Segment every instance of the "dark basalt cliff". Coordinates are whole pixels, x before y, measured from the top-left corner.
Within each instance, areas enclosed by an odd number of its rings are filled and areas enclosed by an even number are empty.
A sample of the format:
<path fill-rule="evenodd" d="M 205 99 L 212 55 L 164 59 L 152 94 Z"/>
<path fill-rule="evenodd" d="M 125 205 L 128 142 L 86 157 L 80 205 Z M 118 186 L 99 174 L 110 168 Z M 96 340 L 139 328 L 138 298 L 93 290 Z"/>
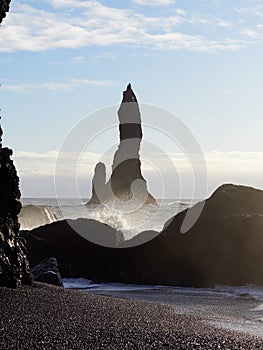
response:
<path fill-rule="evenodd" d="M 0 23 L 2 22 L 3 18 L 7 17 L 6 16 L 6 14 L 9 10 L 9 7 L 11 0 L 2 0 L 0 4 Z"/>
<path fill-rule="evenodd" d="M 114 157 L 111 177 L 106 184 L 106 171 L 104 163 L 98 163 L 95 168 L 95 172 L 92 184 L 92 196 L 88 204 L 98 204 L 119 201 L 119 205 L 124 204 L 131 201 L 139 203 L 139 206 L 145 204 L 156 204 L 156 199 L 147 191 L 147 184 L 141 173 L 141 165 L 139 152 L 143 135 L 142 131 L 139 105 L 130 83 L 123 93 L 123 97 L 121 105 L 118 111 L 120 143 Z"/>
<path fill-rule="evenodd" d="M 0 285 L 8 287 L 16 287 L 21 284 L 31 284 L 31 276 L 23 239 L 19 235 L 19 230 L 18 215 L 21 209 L 19 185 L 19 181 L 14 164 L 10 157 L 13 151 L 7 148 L 2 148 L 2 144 L 0 143 Z M 2 138 L 2 130 L 0 126 L 0 142 Z"/>
<path fill-rule="evenodd" d="M 57 258 L 62 276 L 75 277 L 81 277 L 101 281 L 111 281 L 129 283 L 158 284 L 207 287 L 217 284 L 240 285 L 251 283 L 263 285 L 263 192 L 250 187 L 230 185 L 223 185 L 215 191 L 211 197 L 206 200 L 204 208 L 199 218 L 192 228 L 187 233 L 181 234 L 181 227 L 187 212 L 187 209 L 175 216 L 158 236 L 153 232 L 140 233 L 135 239 L 140 242 L 144 240 L 144 235 L 154 237 L 152 240 L 138 246 L 130 247 L 129 241 L 123 242 L 119 241 L 119 247 L 128 247 L 124 249 L 103 247 L 90 242 L 77 234 L 66 221 L 58 222 L 24 233 L 28 245 L 31 262 L 36 263 L 45 258 L 53 256 Z M 105 225 L 98 223 L 94 227 L 94 222 L 82 221 L 82 229 L 87 231 L 87 238 L 91 233 L 94 237 L 105 231 Z M 114 232 L 109 231 L 110 235 L 114 238 Z"/>

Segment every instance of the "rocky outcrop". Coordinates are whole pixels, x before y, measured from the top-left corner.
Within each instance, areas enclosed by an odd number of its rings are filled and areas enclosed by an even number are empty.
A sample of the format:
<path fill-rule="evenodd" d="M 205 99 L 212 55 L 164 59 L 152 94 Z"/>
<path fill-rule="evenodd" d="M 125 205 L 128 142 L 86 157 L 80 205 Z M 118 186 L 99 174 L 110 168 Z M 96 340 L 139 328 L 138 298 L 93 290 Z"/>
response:
<path fill-rule="evenodd" d="M 6 16 L 6 14 L 9 10 L 9 7 L 11 0 L 2 0 L 0 4 L 0 23 L 2 22 L 3 18 L 7 17 Z"/>
<path fill-rule="evenodd" d="M 162 239 L 165 244 L 164 248 L 170 256 L 175 257 L 174 263 L 180 273 L 178 283 L 186 285 L 206 286 L 217 284 L 244 285 L 248 283 L 263 284 L 263 213 L 263 191 L 249 187 L 227 184 L 218 188 L 206 202 L 203 210 L 196 224 L 185 234 L 180 233 L 181 225 L 186 215 L 186 211 L 177 215 L 162 232 Z M 167 244 L 173 235 L 173 244 Z M 196 205 L 190 211 L 195 210 Z"/>
<path fill-rule="evenodd" d="M 141 165 L 139 152 L 143 134 L 142 135 L 141 120 L 139 106 L 137 99 L 131 87 L 131 83 L 123 93 L 122 102 L 118 112 L 119 122 L 119 127 L 120 143 L 118 149 L 115 153 L 112 168 L 112 173 L 108 182 L 106 184 L 106 171 L 104 163 L 98 163 L 95 168 L 95 172 L 92 184 L 92 196 L 88 204 L 116 203 L 117 207 L 124 205 L 128 202 L 132 202 L 139 207 L 144 204 L 156 204 L 154 197 L 148 192 L 146 182 L 141 173 Z"/>
<path fill-rule="evenodd" d="M 11 160 L 12 150 L 6 148 L 2 148 L 2 144 L 0 144 L 0 286 L 15 287 L 21 284 L 31 284 L 31 276 L 23 239 L 19 235 L 19 230 L 18 215 L 21 209 L 19 185 L 19 181 L 13 161 Z M 2 130 L 0 127 L 0 137 L 2 140 Z"/>
<path fill-rule="evenodd" d="M 55 222 L 49 225 L 43 226 L 30 231 L 21 231 L 21 235 L 25 238 L 29 252 L 30 265 L 34 266 L 46 258 L 53 257 L 57 259 L 62 277 L 82 277 L 92 274 L 94 278 L 100 278 L 102 272 L 109 273 L 109 277 L 112 266 L 108 259 L 110 254 L 114 253 L 118 249 L 108 248 L 93 243 L 102 240 L 105 246 L 117 246 L 123 243 L 123 235 L 107 225 L 94 220 L 82 219 L 76 220 L 66 220 Z"/>
<path fill-rule="evenodd" d="M 44 260 L 32 268 L 32 276 L 34 281 L 42 282 L 48 284 L 60 286 L 64 286 L 63 285 L 61 277 L 59 270 L 57 261 L 55 258 L 51 257 Z"/>
<path fill-rule="evenodd" d="M 159 235 L 155 237 L 155 233 L 150 231 L 139 235 L 137 239 L 148 239 L 149 235 L 155 238 L 145 243 L 134 247 L 129 247 L 129 240 L 125 243 L 120 242 L 118 246 L 127 245 L 125 249 L 114 249 L 103 247 L 87 241 L 69 226 L 66 221 L 54 223 L 27 233 L 24 237 L 27 239 L 31 259 L 43 259 L 50 256 L 57 257 L 62 276 L 73 277 L 85 277 L 91 280 L 149 284 L 161 284 L 181 286 L 198 286 L 206 287 L 218 284 L 240 285 L 248 283 L 263 284 L 263 192 L 249 187 L 229 185 L 223 185 L 206 201 L 203 211 L 194 226 L 186 233 L 182 234 L 180 230 L 186 215 L 187 209 L 175 216 Z M 102 224 L 97 223 L 97 231 Z M 196 206 L 189 210 L 195 210 Z"/>

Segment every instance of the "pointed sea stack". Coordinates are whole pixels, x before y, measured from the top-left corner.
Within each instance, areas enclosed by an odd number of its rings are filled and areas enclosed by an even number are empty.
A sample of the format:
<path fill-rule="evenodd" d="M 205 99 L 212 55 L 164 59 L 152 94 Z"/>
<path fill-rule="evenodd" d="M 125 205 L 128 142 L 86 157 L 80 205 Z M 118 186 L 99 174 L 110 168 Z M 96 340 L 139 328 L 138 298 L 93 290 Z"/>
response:
<path fill-rule="evenodd" d="M 157 204 L 156 199 L 147 191 L 147 184 L 141 173 L 141 165 L 139 152 L 143 134 L 142 135 L 141 119 L 138 101 L 132 89 L 131 84 L 128 84 L 127 88 L 123 93 L 123 97 L 121 105 L 118 111 L 119 123 L 119 129 L 120 141 L 118 149 L 115 153 L 112 168 L 112 173 L 108 182 L 101 183 L 101 179 L 105 178 L 105 166 L 102 162 L 96 165 L 93 181 L 92 196 L 88 204 L 100 204 L 117 201 L 126 202 L 138 200 L 144 204 Z M 135 197 L 140 196 L 140 199 Z"/>

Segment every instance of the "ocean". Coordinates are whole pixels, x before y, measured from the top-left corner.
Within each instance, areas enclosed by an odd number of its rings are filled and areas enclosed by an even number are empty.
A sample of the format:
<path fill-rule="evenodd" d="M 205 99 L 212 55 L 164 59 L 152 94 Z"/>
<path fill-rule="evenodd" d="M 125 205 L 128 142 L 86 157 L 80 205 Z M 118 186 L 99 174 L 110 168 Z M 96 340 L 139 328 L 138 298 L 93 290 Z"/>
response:
<path fill-rule="evenodd" d="M 86 292 L 100 294 L 120 298 L 126 298 L 171 305 L 179 313 L 200 316 L 212 325 L 263 337 L 263 286 L 250 285 L 242 286 L 217 286 L 213 288 L 188 288 L 165 286 L 132 285 L 117 283 L 95 283 L 87 279 L 63 279 L 63 283 L 66 288 L 71 288 Z M 168 220 L 179 212 L 194 204 L 195 201 L 170 199 L 162 200 L 159 207 L 148 205 L 136 212 L 130 213 L 117 213 L 97 205 L 85 206 L 87 199 L 26 198 L 22 198 L 23 208 L 20 215 L 21 229 L 29 229 L 66 218 L 72 219 L 83 218 L 95 219 L 111 226 L 123 232 L 126 239 L 130 239 L 136 234 L 145 230 L 161 231 L 164 225 Z"/>
<path fill-rule="evenodd" d="M 179 212 L 185 209 L 197 201 L 190 200 L 186 199 L 182 200 L 170 199 L 159 200 L 159 206 L 151 205 L 147 205 L 140 209 L 134 212 L 115 212 L 99 205 L 93 205 L 85 206 L 89 199 L 68 199 L 64 198 L 60 199 L 52 198 L 22 198 L 23 209 L 20 218 L 21 229 L 30 229 L 57 220 L 61 220 L 65 218 L 70 219 L 85 218 L 90 219 L 94 219 L 107 224 L 124 233 L 125 238 L 129 239 L 140 232 L 147 230 L 161 231 L 164 225 L 168 220 Z"/>

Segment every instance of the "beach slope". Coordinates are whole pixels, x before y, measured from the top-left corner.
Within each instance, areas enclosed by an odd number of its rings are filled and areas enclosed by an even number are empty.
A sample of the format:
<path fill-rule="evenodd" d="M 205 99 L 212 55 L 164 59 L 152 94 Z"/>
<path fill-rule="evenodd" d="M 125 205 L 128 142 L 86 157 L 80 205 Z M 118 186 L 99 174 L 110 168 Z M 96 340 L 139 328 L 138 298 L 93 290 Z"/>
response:
<path fill-rule="evenodd" d="M 176 309 L 169 306 L 132 300 L 126 300 L 64 289 L 60 287 L 50 286 L 36 282 L 32 287 L 26 286 L 16 289 L 0 288 L 0 346 L 1 350 L 10 349 L 47 349 L 105 349 L 109 350 L 126 349 L 220 349 L 263 349 L 263 339 L 257 338 L 253 336 L 214 328 L 206 324 L 204 320 L 196 317 L 176 314 Z"/>

